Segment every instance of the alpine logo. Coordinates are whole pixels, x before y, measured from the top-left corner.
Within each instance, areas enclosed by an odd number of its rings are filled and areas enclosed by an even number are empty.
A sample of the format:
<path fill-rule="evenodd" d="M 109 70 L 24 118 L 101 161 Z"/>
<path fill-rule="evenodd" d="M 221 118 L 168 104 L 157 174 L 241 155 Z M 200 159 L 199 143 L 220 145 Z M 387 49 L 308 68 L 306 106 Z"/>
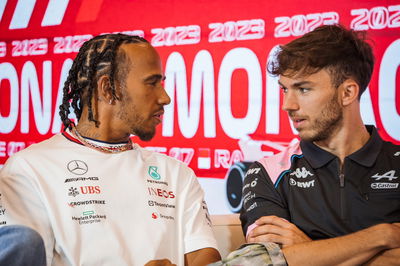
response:
<path fill-rule="evenodd" d="M 303 166 L 300 170 L 300 168 L 296 168 L 296 170 L 289 174 L 292 176 L 294 175 L 295 176 L 298 178 L 307 178 L 309 176 L 313 176 L 313 174 L 304 167 Z"/>
<path fill-rule="evenodd" d="M 370 177 L 373 178 L 377 181 L 381 180 L 382 179 L 389 179 L 387 180 L 391 181 L 398 178 L 399 177 L 395 176 L 395 170 L 390 170 L 392 171 L 389 171 L 381 175 L 380 175 L 377 173 L 374 175 Z"/>

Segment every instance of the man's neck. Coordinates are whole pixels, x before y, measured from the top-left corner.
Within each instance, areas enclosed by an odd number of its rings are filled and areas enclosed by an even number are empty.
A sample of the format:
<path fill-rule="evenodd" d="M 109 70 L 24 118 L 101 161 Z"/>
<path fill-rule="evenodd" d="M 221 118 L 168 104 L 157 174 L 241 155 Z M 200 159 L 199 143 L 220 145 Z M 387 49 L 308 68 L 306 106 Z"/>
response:
<path fill-rule="evenodd" d="M 117 143 L 128 142 L 129 138 L 129 134 L 119 135 L 117 131 L 115 130 L 111 130 L 111 128 L 105 128 L 103 124 L 102 126 L 100 123 L 99 127 L 95 127 L 95 123 L 88 121 L 80 121 L 76 127 L 76 129 L 82 137 L 90 138 L 96 140 L 112 143 Z"/>
<path fill-rule="evenodd" d="M 318 146 L 323 149 L 333 154 L 339 158 L 342 166 L 346 157 L 363 147 L 370 137 L 370 135 L 365 126 L 361 123 L 356 123 L 358 124 L 346 127 L 342 127 L 335 132 L 331 137 L 325 140 L 321 141 L 313 142 Z"/>

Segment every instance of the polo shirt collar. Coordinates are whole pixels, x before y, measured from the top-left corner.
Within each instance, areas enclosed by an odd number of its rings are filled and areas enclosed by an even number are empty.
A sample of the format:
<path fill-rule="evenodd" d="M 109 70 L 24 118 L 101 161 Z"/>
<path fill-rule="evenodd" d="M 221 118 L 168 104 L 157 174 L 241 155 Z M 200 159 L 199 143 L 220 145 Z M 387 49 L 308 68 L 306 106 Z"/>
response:
<path fill-rule="evenodd" d="M 373 165 L 376 160 L 380 150 L 383 142 L 374 126 L 368 126 L 367 124 L 366 128 L 370 134 L 370 138 L 366 144 L 360 149 L 346 157 L 364 166 L 369 167 Z M 314 168 L 319 168 L 325 165 L 337 157 L 331 153 L 324 150 L 311 142 L 307 141 L 301 141 L 300 143 L 301 149 L 305 157 L 310 164 Z"/>

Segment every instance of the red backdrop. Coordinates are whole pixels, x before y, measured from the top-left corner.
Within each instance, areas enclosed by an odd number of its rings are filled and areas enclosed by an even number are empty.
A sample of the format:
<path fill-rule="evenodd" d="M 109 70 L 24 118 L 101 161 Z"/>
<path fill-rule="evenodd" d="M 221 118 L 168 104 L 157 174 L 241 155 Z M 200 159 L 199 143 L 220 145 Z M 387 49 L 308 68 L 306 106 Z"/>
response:
<path fill-rule="evenodd" d="M 156 47 L 161 55 L 167 78 L 165 86 L 173 101 L 166 109 L 163 125 L 159 127 L 156 137 L 150 142 L 139 144 L 184 160 L 201 177 L 223 178 L 229 166 L 236 161 L 245 159 L 237 141 L 249 134 L 253 139 L 266 141 L 262 147 L 265 154 L 279 150 L 279 145 L 284 145 L 296 137 L 285 113 L 278 108 L 281 96 L 275 79 L 267 75 L 265 71 L 268 57 L 276 45 L 285 43 L 323 24 L 340 23 L 347 27 L 359 30 L 367 30 L 374 43 L 376 65 L 369 89 L 362 100 L 362 111 L 365 122 L 376 124 L 383 138 L 400 144 L 400 5 L 398 1 L 332 1 L 327 4 L 314 0 L 303 2 L 283 0 L 279 1 L 210 1 L 88 0 L 77 1 L 61 0 L 44 1 L 1 1 L 0 9 L 0 166 L 13 153 L 33 143 L 43 140 L 60 131 L 58 111 L 62 85 L 72 61 L 82 43 L 93 35 L 112 32 L 122 32 L 142 35 Z"/>

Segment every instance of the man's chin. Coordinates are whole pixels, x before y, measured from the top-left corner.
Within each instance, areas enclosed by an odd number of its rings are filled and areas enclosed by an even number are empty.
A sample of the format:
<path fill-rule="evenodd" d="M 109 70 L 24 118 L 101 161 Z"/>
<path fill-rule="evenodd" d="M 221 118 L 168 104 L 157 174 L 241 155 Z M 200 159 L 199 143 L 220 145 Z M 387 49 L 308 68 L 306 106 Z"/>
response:
<path fill-rule="evenodd" d="M 313 140 L 317 137 L 311 132 L 307 132 L 306 130 L 300 130 L 302 129 L 298 130 L 300 139 L 306 141 L 315 141 Z"/>
<path fill-rule="evenodd" d="M 142 141 L 150 141 L 155 135 L 155 131 L 151 131 L 153 132 L 135 132 L 134 134 Z"/>

